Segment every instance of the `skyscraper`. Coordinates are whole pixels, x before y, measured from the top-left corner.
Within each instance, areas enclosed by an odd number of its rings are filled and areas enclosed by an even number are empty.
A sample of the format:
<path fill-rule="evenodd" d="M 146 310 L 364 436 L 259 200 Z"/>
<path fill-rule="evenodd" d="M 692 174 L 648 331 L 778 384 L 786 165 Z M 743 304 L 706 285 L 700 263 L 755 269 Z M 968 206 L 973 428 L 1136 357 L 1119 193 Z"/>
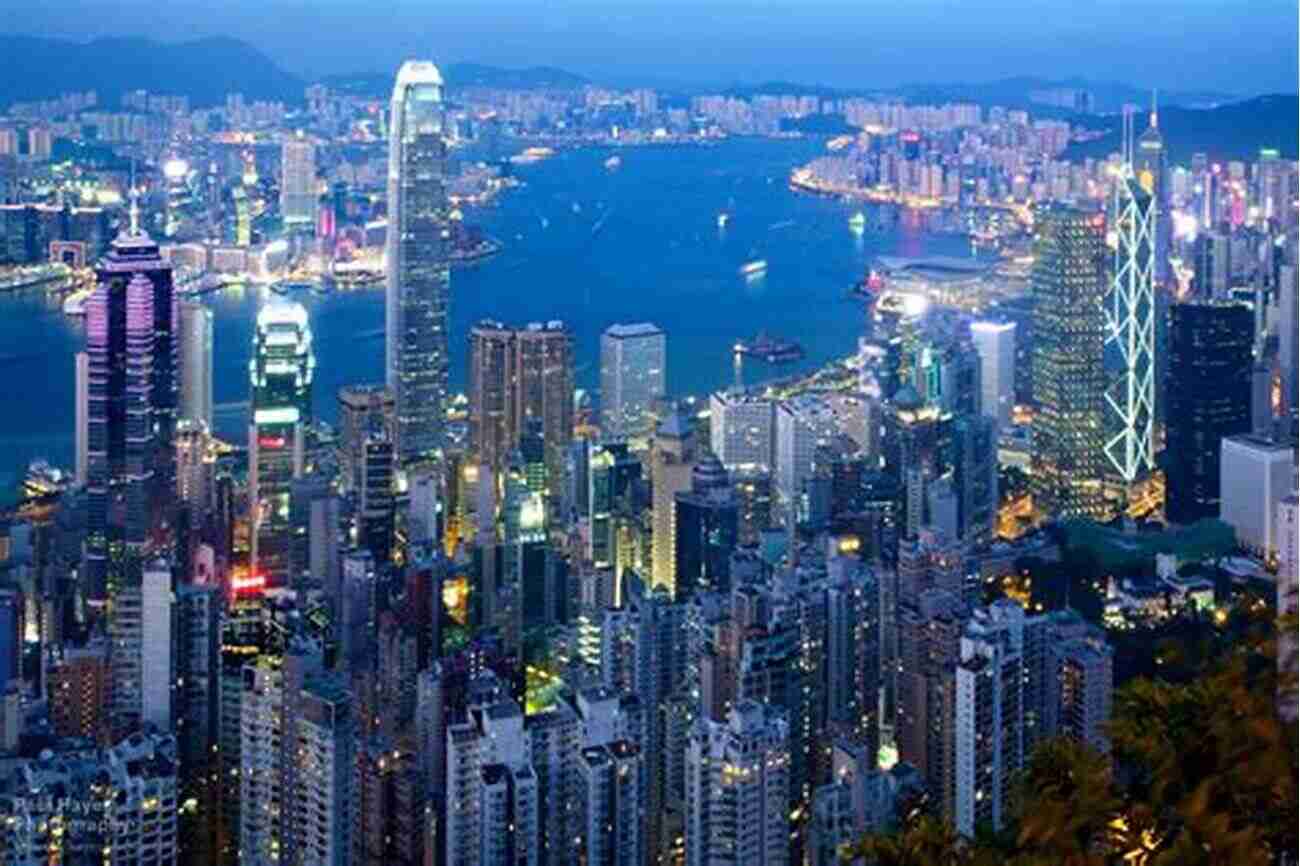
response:
<path fill-rule="evenodd" d="M 208 306 L 197 300 L 185 300 L 178 303 L 179 321 L 179 349 L 181 374 L 179 418 L 202 423 L 207 430 L 212 430 L 213 394 L 213 314 Z"/>
<path fill-rule="evenodd" d="M 75 355 L 75 403 L 74 407 L 75 425 L 75 480 L 78 485 L 85 485 L 88 480 L 89 452 L 89 354 L 83 351 Z"/>
<path fill-rule="evenodd" d="M 1114 183 L 1110 220 L 1116 240 L 1112 268 L 1104 301 L 1105 325 L 1104 359 L 1107 383 L 1103 411 L 1106 462 L 1105 473 L 1120 511 L 1138 498 L 1137 485 L 1149 477 L 1155 467 L 1156 331 L 1155 261 L 1156 207 L 1150 188 L 1140 183 L 1130 162 L 1124 162 Z"/>
<path fill-rule="evenodd" d="M 698 592 L 730 590 L 730 558 L 738 543 L 739 518 L 735 492 L 721 463 L 711 452 L 705 452 L 691 470 L 691 489 L 675 494 L 673 522 L 675 563 L 675 589 L 681 596 L 688 597 Z"/>
<path fill-rule="evenodd" d="M 1220 519 L 1234 528 L 1238 544 L 1257 555 L 1269 558 L 1277 555 L 1279 540 L 1275 534 L 1275 511 L 1278 502 L 1295 490 L 1295 450 L 1289 446 L 1253 435 L 1223 438 L 1221 445 Z"/>
<path fill-rule="evenodd" d="M 1167 159 L 1164 143 L 1158 127 L 1158 112 L 1156 96 L 1153 92 L 1148 128 L 1138 137 L 1132 163 L 1137 182 L 1151 200 L 1151 220 L 1154 263 L 1153 272 L 1155 283 L 1162 284 L 1168 280 L 1169 268 L 1169 245 L 1172 238 L 1172 223 L 1166 179 Z"/>
<path fill-rule="evenodd" d="M 305 226 L 310 230 L 315 224 L 318 198 L 315 158 L 315 145 L 299 131 L 295 136 L 285 139 L 281 148 L 281 170 L 280 203 L 281 215 L 286 228 Z"/>
<path fill-rule="evenodd" d="M 1219 515 L 1220 443 L 1223 438 L 1251 432 L 1252 315 L 1246 306 L 1233 303 L 1203 301 L 1173 305 L 1170 310 L 1168 406 L 1164 460 L 1166 475 L 1166 515 L 1172 522 L 1185 524 Z"/>
<path fill-rule="evenodd" d="M 1035 303 L 1034 324 L 1036 350 L 1033 360 L 1034 394 L 1039 406 L 1033 422 L 1031 489 L 1036 509 L 1049 516 L 1103 519 L 1108 516 L 1102 483 L 1104 461 L 1102 423 L 1105 384 L 1103 354 L 1105 328 L 1102 301 L 1105 290 L 1104 217 L 1056 205 L 1037 212 L 1035 254 L 1031 285 Z"/>
<path fill-rule="evenodd" d="M 386 243 L 387 288 L 386 301 L 386 376 L 395 398 L 398 458 L 403 463 L 428 455 L 442 445 L 444 403 L 448 386 L 448 315 L 450 300 L 446 187 L 445 182 L 446 144 L 443 133 L 442 78 L 436 66 L 426 61 L 406 61 L 399 70 L 392 97 L 389 130 L 388 224 Z"/>
<path fill-rule="evenodd" d="M 573 339 L 561 322 L 535 323 L 522 328 L 511 328 L 497 322 L 482 322 L 473 327 L 470 337 L 470 407 L 471 441 L 481 463 L 500 473 L 510 452 L 518 446 L 529 422 L 540 424 L 547 477 L 546 485 L 553 495 L 559 495 L 567 448 L 572 439 L 574 375 Z"/>
<path fill-rule="evenodd" d="M 602 335 L 600 369 L 601 427 L 606 437 L 619 438 L 648 435 L 653 429 L 653 415 L 655 400 L 666 394 L 666 335 L 657 326 L 647 323 L 611 325 Z"/>
<path fill-rule="evenodd" d="M 978 321 L 971 324 L 971 335 L 979 354 L 981 366 L 981 407 L 983 414 L 994 419 L 1000 428 L 1010 427 L 1011 414 L 1015 401 L 1016 324 L 1011 322 Z"/>
<path fill-rule="evenodd" d="M 290 577 L 290 498 L 292 482 L 303 470 L 304 438 L 311 419 L 311 391 L 315 362 L 306 310 L 300 304 L 273 299 L 259 311 L 254 338 L 254 354 L 249 363 L 251 391 L 252 421 L 249 437 L 249 490 L 253 529 L 251 562 L 253 569 L 264 575 L 269 586 L 280 586 Z"/>
<path fill-rule="evenodd" d="M 175 315 L 171 267 L 161 259 L 157 244 L 139 228 L 137 207 L 133 201 L 129 226 L 116 239 L 97 271 L 97 285 L 87 303 L 86 341 L 87 367 L 87 476 L 88 508 L 85 564 L 91 594 L 100 597 L 125 573 L 139 574 L 138 554 L 154 521 L 159 491 L 173 491 L 175 470 L 172 446 L 175 424 L 176 388 L 173 326 Z"/>
<path fill-rule="evenodd" d="M 671 594 L 676 595 L 676 537 L 674 526 L 676 493 L 690 490 L 693 466 L 697 455 L 693 432 L 688 421 L 675 411 L 657 429 L 651 453 L 651 484 L 653 493 L 652 568 L 651 582 L 653 586 L 667 588 Z"/>

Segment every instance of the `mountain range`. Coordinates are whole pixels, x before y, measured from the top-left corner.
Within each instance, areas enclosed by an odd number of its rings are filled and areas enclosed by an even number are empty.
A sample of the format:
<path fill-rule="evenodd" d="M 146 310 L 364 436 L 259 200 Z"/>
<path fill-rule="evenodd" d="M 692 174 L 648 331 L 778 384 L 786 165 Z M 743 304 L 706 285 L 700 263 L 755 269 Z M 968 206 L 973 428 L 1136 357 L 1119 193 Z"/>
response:
<path fill-rule="evenodd" d="M 0 34 L 0 107 L 19 101 L 46 99 L 70 92 L 96 89 L 102 106 L 116 109 L 122 93 L 138 89 L 188 96 L 195 107 L 222 104 L 227 93 L 241 92 L 247 100 L 277 100 L 300 105 L 307 82 L 288 72 L 246 41 L 217 37 L 169 44 L 141 37 L 103 38 L 85 42 Z M 1161 95 L 1160 118 L 1171 157 L 1179 162 L 1198 150 L 1223 159 L 1248 157 L 1264 146 L 1277 146 L 1286 157 L 1296 157 L 1297 124 L 1295 95 L 1273 95 L 1238 101 L 1228 94 L 1188 90 Z M 1031 109 L 1036 116 L 1069 118 L 1074 123 L 1109 131 L 1107 136 L 1074 148 L 1070 155 L 1099 156 L 1117 149 L 1119 120 L 1116 116 L 1078 115 L 1066 109 L 1032 103 L 1031 91 L 1070 88 L 1087 89 L 1093 94 L 1098 112 L 1116 111 L 1124 103 L 1147 104 L 1151 94 L 1125 84 L 1074 79 L 1052 80 L 1022 76 L 981 83 L 911 84 L 896 88 L 845 90 L 781 81 L 731 86 L 724 91 L 737 96 L 768 94 L 813 94 L 824 97 L 864 94 L 898 98 L 910 102 L 972 101 L 979 104 Z M 579 74 L 552 67 L 510 69 L 473 63 L 450 63 L 441 68 L 450 89 L 478 86 L 526 89 L 573 89 L 592 82 Z M 385 98 L 391 91 L 393 71 L 325 78 L 329 86 L 375 98 Z M 718 88 L 691 89 L 697 93 Z"/>

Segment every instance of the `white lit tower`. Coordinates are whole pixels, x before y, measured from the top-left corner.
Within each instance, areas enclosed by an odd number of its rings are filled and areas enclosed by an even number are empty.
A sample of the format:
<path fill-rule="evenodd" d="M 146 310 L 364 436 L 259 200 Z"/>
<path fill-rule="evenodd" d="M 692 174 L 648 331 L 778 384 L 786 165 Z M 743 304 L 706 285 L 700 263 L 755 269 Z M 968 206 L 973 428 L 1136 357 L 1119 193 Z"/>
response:
<path fill-rule="evenodd" d="M 1114 184 L 1108 241 L 1113 242 L 1113 266 L 1104 295 L 1106 391 L 1103 407 L 1105 438 L 1106 473 L 1122 508 L 1134 508 L 1136 490 L 1155 470 L 1155 375 L 1156 307 L 1154 289 L 1156 214 L 1155 200 L 1134 173 L 1131 114 L 1126 111 L 1123 160 Z"/>
<path fill-rule="evenodd" d="M 450 292 L 447 228 L 448 209 L 445 184 L 446 144 L 444 137 L 441 74 L 431 61 L 407 61 L 398 72 L 392 98 L 389 137 L 386 326 L 386 377 L 395 399 L 398 458 L 404 463 L 430 455 L 441 445 L 444 406 L 448 385 L 448 316 Z"/>

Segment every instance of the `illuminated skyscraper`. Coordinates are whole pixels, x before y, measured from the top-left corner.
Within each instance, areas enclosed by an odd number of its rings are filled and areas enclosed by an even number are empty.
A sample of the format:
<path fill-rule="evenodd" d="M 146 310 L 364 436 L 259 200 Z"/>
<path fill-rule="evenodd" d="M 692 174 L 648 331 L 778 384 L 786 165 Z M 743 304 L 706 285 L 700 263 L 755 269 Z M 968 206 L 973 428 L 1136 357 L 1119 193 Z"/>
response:
<path fill-rule="evenodd" d="M 1102 485 L 1104 461 L 1102 420 L 1105 385 L 1103 355 L 1106 321 L 1102 304 L 1106 280 L 1103 216 L 1063 207 L 1051 207 L 1037 213 L 1035 255 L 1031 284 L 1035 304 L 1034 323 L 1036 349 L 1033 360 L 1034 392 L 1039 408 L 1034 418 L 1031 487 L 1035 508 L 1050 516 L 1105 518 L 1107 514 Z"/>
<path fill-rule="evenodd" d="M 398 459 L 404 462 L 430 454 L 442 445 L 443 413 L 448 384 L 448 312 L 450 300 L 450 279 L 447 252 L 446 143 L 443 135 L 442 78 L 436 66 L 426 61 L 406 61 L 399 70 L 392 97 L 389 136 L 386 327 L 386 376 L 395 398 Z"/>
<path fill-rule="evenodd" d="M 665 394 L 666 338 L 664 332 L 652 324 L 611 325 L 601 336 L 601 424 L 603 433 L 610 438 L 623 438 L 648 435 L 654 429 L 653 416 L 655 400 Z"/>
<path fill-rule="evenodd" d="M 280 200 L 281 216 L 286 227 L 304 226 L 311 228 L 315 222 L 318 198 L 314 143 L 306 139 L 300 131 L 296 136 L 285 140 L 282 145 Z"/>
<path fill-rule="evenodd" d="M 175 307 L 171 267 L 161 259 L 157 245 L 139 226 L 137 206 L 132 201 L 130 225 L 116 238 L 97 271 L 97 286 L 87 303 L 86 466 L 88 501 L 88 520 L 85 558 L 90 590 L 95 596 L 105 592 L 142 545 L 154 520 L 159 492 L 174 490 L 175 466 L 173 449 L 177 385 L 174 335 Z"/>
<path fill-rule="evenodd" d="M 984 415 L 994 419 L 1000 428 L 1009 428 L 1011 421 L 1011 412 L 1015 403 L 1015 386 L 1016 326 L 1013 322 L 978 321 L 971 324 L 971 336 L 980 357 L 981 410 Z"/>
<path fill-rule="evenodd" d="M 300 304 L 274 299 L 258 312 L 250 370 L 252 418 L 249 439 L 249 486 L 253 526 L 252 567 L 266 576 L 267 586 L 282 586 L 289 576 L 290 496 L 293 479 L 302 473 L 305 432 L 311 421 L 311 388 L 315 363 L 306 310 Z"/>
<path fill-rule="evenodd" d="M 213 389 L 212 367 L 213 353 L 213 316 L 210 308 L 197 300 L 185 300 L 178 305 L 179 319 L 179 351 L 181 371 L 179 417 L 201 423 L 210 431 L 212 425 Z"/>
<path fill-rule="evenodd" d="M 1122 509 L 1135 500 L 1137 485 L 1151 475 L 1155 467 L 1155 352 L 1156 346 L 1155 247 L 1157 206 L 1148 184 L 1151 169 L 1143 169 L 1145 180 L 1140 182 L 1129 156 L 1114 183 L 1111 212 L 1111 229 L 1115 240 L 1112 269 L 1104 302 L 1105 318 L 1105 362 L 1107 383 L 1104 406 L 1106 474 L 1118 507 Z"/>
<path fill-rule="evenodd" d="M 1154 91 L 1148 128 L 1137 138 L 1135 152 L 1132 157 L 1133 171 L 1139 185 L 1151 199 L 1151 224 L 1154 264 L 1154 278 L 1157 283 L 1165 283 L 1168 278 L 1169 243 L 1171 238 L 1172 224 L 1166 180 L 1167 158 L 1164 143 L 1158 127 L 1158 111 Z"/>

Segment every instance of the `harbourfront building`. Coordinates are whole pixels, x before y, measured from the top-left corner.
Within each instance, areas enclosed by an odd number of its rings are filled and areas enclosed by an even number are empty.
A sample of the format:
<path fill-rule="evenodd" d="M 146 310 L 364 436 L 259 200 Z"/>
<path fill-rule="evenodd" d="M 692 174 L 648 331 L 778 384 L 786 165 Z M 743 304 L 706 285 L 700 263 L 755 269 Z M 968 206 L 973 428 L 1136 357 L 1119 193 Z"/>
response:
<path fill-rule="evenodd" d="M 300 133 L 282 142 L 281 153 L 280 206 L 282 219 L 287 229 L 304 226 L 311 230 L 315 223 L 319 196 L 317 188 L 315 150 L 315 144 Z"/>
<path fill-rule="evenodd" d="M 446 144 L 443 125 L 442 78 L 436 66 L 426 61 L 408 61 L 400 68 L 393 91 L 389 127 L 388 218 L 386 241 L 387 284 L 386 293 L 386 378 L 395 398 L 398 458 L 404 463 L 430 456 L 442 445 L 444 404 L 448 393 L 450 280 L 448 250 L 448 208 L 446 192 Z"/>
<path fill-rule="evenodd" d="M 252 417 L 249 435 L 249 495 L 252 518 L 252 571 L 264 576 L 269 586 L 283 585 L 290 577 L 290 540 L 291 536 L 290 501 L 293 481 L 303 472 L 306 433 L 312 419 L 312 389 L 315 361 L 307 312 L 300 304 L 274 299 L 259 311 L 256 323 L 253 356 L 249 363 Z"/>

